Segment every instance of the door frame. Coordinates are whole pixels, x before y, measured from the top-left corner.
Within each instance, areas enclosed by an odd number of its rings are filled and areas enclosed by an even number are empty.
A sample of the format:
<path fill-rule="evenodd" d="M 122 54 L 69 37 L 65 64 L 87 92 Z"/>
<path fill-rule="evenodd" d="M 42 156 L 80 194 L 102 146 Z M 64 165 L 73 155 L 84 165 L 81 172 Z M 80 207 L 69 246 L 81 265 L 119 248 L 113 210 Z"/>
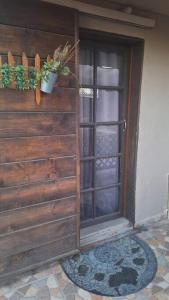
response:
<path fill-rule="evenodd" d="M 124 176 L 123 181 L 123 217 L 127 218 L 134 226 L 135 220 L 135 198 L 136 176 L 137 155 L 138 141 L 139 118 L 140 106 L 141 83 L 142 75 L 143 58 L 144 50 L 144 41 L 143 39 L 128 37 L 125 36 L 92 30 L 84 29 L 80 29 L 79 35 L 80 39 L 87 40 L 93 40 L 108 43 L 113 41 L 124 46 L 128 45 L 130 48 L 130 64 L 129 69 L 128 92 L 127 124 L 125 142 L 125 149 L 126 147 L 125 158 L 123 176 Z M 80 207 L 80 196 L 79 198 L 79 209 Z M 80 119 L 78 125 L 80 129 Z M 78 138 L 80 141 L 80 132 Z M 80 100 L 78 105 L 80 106 Z"/>

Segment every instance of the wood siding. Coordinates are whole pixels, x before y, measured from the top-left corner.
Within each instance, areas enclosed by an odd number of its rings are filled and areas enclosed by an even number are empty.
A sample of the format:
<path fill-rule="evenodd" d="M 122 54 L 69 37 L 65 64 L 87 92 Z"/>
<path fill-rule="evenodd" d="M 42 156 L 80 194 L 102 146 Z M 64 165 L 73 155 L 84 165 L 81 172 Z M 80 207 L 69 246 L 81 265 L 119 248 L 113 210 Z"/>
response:
<path fill-rule="evenodd" d="M 50 95 L 42 94 L 40 107 L 36 105 L 33 91 L 22 92 L 8 89 L 0 89 L 0 277 L 2 281 L 16 274 L 48 261 L 77 251 L 79 245 L 78 226 L 79 221 L 78 196 L 77 188 L 79 180 L 77 176 L 78 163 L 77 136 L 77 95 L 76 80 L 72 75 L 67 78 L 60 78 L 59 87 Z M 10 49 L 19 63 L 22 51 L 25 51 L 31 62 L 37 51 L 43 59 L 58 46 L 68 41 L 72 43 L 77 39 L 76 11 L 35 0 L 29 0 L 24 3 L 20 0 L 0 0 L 0 54 L 4 56 Z M 70 66 L 73 71 L 77 70 L 77 60 L 75 56 L 70 62 Z"/>

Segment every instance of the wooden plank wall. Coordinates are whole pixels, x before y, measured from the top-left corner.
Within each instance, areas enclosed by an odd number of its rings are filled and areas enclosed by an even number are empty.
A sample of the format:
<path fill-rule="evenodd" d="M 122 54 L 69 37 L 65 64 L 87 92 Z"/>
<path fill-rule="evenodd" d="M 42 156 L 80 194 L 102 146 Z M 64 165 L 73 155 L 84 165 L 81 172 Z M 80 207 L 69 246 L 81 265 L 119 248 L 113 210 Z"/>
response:
<path fill-rule="evenodd" d="M 77 138 L 76 131 L 77 117 L 76 113 L 77 101 L 77 93 L 75 77 L 61 78 L 59 85 L 51 95 L 42 94 L 40 107 L 36 105 L 33 91 L 23 92 L 7 89 L 0 89 L 0 281 L 10 277 L 17 273 L 42 263 L 73 252 L 77 250 L 79 245 L 78 228 L 79 216 L 78 212 L 77 187 L 77 179 L 76 172 L 78 164 L 77 159 Z M 43 59 L 49 54 L 52 55 L 53 51 L 58 45 L 63 44 L 67 41 L 74 43 L 77 38 L 76 11 L 39 1 L 7 0 L 0 0 L 0 54 L 5 55 L 7 51 L 11 50 L 18 62 L 23 51 L 28 55 L 30 63 L 37 51 Z M 71 68 L 75 72 L 75 57 L 70 63 Z"/>

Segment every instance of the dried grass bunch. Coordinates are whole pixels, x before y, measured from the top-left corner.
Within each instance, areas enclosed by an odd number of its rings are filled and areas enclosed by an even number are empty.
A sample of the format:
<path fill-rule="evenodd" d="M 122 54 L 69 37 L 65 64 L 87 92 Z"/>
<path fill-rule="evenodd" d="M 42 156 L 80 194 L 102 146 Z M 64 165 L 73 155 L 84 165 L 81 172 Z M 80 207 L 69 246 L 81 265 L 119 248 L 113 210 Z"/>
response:
<path fill-rule="evenodd" d="M 53 58 L 49 58 L 47 62 L 44 63 L 41 70 L 41 76 L 43 80 L 48 80 L 48 77 L 50 72 L 57 73 L 57 75 L 59 75 L 68 76 L 71 72 L 71 71 L 68 65 L 67 65 L 74 55 L 75 49 L 79 41 L 78 42 L 73 45 L 73 46 L 67 42 L 66 43 L 64 46 L 61 45 L 54 51 Z"/>

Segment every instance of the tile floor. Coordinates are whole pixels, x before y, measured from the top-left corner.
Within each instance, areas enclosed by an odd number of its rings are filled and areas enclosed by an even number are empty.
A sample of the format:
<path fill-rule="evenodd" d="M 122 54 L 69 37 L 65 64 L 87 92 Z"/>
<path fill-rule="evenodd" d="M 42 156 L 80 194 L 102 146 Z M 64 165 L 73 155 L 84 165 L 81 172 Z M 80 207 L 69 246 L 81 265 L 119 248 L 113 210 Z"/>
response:
<path fill-rule="evenodd" d="M 141 291 L 136 294 L 131 295 L 127 297 L 111 298 L 97 296 L 89 293 L 77 287 L 72 283 L 69 280 L 64 273 L 59 263 L 55 263 L 43 269 L 39 269 L 35 271 L 26 274 L 19 280 L 7 286 L 0 288 L 0 300 L 65 300 L 100 300 L 117 299 L 122 300 L 127 299 L 140 300 L 144 300 L 148 299 L 153 300 L 169 300 L 169 220 L 163 220 L 154 224 L 150 224 L 146 227 L 144 227 L 145 230 L 138 234 L 142 238 L 148 242 L 156 254 L 158 262 L 158 271 L 154 280 L 151 284 Z"/>

